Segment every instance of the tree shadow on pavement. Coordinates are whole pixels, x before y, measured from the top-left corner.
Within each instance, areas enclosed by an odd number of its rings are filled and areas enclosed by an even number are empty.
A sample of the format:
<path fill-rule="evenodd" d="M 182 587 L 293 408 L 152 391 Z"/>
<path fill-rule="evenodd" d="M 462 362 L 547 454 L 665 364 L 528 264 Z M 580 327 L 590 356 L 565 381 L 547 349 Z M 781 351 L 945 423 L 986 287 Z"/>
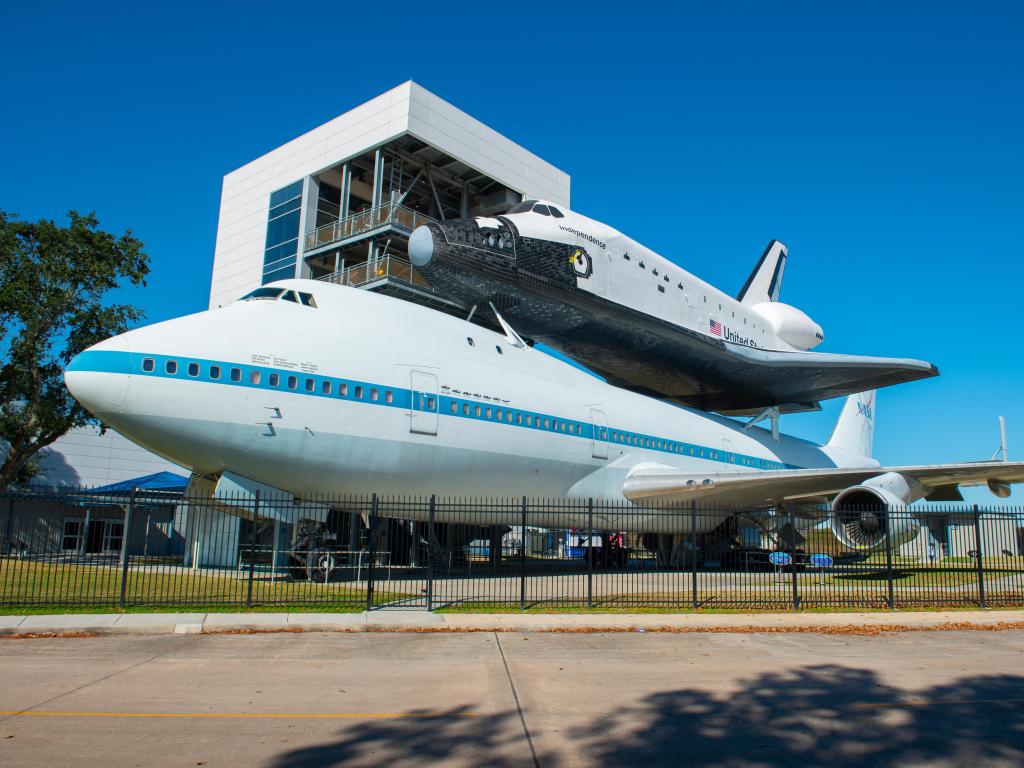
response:
<path fill-rule="evenodd" d="M 1002 675 L 971 678 L 911 692 L 887 686 L 872 671 L 823 664 L 794 671 L 762 674 L 743 683 L 737 692 L 725 696 L 692 689 L 651 694 L 639 704 L 570 731 L 571 738 L 580 741 L 580 753 L 590 765 L 691 765 L 732 767 L 774 765 L 825 766 L 832 768 L 902 765 L 955 766 L 1024 766 L 1024 677 Z"/>
<path fill-rule="evenodd" d="M 1024 677 L 1004 675 L 964 678 L 954 683 L 909 691 L 887 686 L 873 671 L 834 665 L 824 665 L 762 675 L 742 681 L 736 692 L 725 694 L 689 689 L 658 692 L 582 723 L 580 713 L 566 712 L 573 722 L 567 729 L 557 713 L 546 723 L 526 710 L 525 717 L 538 747 L 537 762 L 543 767 L 567 764 L 595 766 L 702 766 L 729 768 L 776 765 L 846 767 L 911 765 L 984 767 L 1024 765 Z M 273 764 L 275 768 L 351 765 L 452 765 L 525 766 L 535 765 L 516 710 L 476 716 L 469 706 L 436 713 L 409 712 L 412 717 L 357 721 L 343 729 L 337 740 L 284 753 Z M 544 731 L 550 733 L 559 728 L 556 745 L 542 749 Z"/>

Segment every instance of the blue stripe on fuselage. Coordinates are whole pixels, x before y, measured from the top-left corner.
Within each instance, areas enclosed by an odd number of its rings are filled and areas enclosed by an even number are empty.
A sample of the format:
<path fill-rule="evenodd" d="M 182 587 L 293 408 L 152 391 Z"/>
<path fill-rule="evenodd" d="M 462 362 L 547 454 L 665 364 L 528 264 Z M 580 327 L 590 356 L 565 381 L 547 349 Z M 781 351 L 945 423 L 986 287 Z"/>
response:
<path fill-rule="evenodd" d="M 393 408 L 409 409 L 449 417 L 483 421 L 504 426 L 536 430 L 587 440 L 597 439 L 613 445 L 702 459 L 762 470 L 799 468 L 777 461 L 610 427 L 596 427 L 590 423 L 506 406 L 497 403 L 430 393 L 414 398 L 409 386 L 391 387 L 377 383 L 328 376 L 299 370 L 201 359 L 184 359 L 173 356 L 109 350 L 87 350 L 74 357 L 66 370 L 123 374 L 219 384 L 268 391 L 305 395 Z M 168 372 L 168 361 L 177 365 L 175 373 Z M 290 377 L 295 377 L 295 388 L 287 387 Z M 197 366 L 196 376 L 189 374 L 190 366 Z M 428 397 L 435 397 L 434 408 L 430 408 Z M 148 361 L 152 361 L 152 370 L 143 370 Z M 272 375 L 278 376 L 276 385 L 271 384 Z"/>

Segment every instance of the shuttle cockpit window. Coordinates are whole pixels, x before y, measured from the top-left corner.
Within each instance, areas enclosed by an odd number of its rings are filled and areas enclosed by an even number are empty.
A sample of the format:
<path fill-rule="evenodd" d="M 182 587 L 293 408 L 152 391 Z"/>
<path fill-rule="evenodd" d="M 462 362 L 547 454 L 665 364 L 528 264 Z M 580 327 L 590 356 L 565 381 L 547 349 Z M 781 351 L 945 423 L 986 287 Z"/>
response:
<path fill-rule="evenodd" d="M 531 211 L 533 207 L 538 201 L 536 200 L 527 200 L 517 204 L 507 211 L 507 214 L 527 213 Z"/>
<path fill-rule="evenodd" d="M 254 290 L 242 297 L 239 301 L 256 300 L 275 300 L 279 298 L 285 289 L 275 288 L 270 288 L 262 287 Z"/>
<path fill-rule="evenodd" d="M 546 216 L 551 215 L 548 206 L 543 204 L 539 203 L 533 206 L 533 212 Z"/>
<path fill-rule="evenodd" d="M 548 205 L 548 208 L 552 216 L 558 218 L 564 218 L 564 214 L 558 209 L 553 206 Z"/>

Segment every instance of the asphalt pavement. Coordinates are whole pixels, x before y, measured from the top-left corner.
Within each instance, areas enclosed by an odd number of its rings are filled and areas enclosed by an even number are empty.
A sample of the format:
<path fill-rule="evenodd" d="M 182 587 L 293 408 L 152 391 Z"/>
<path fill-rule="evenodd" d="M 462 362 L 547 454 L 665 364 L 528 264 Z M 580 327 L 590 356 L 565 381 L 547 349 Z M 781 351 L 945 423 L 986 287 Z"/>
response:
<path fill-rule="evenodd" d="M 245 634 L 115 634 L 110 636 L 0 639 L 0 766 L 265 766 L 275 768 L 345 765 L 600 766 L 885 766 L 1019 766 L 1024 764 L 1024 629 L 991 631 L 913 631 L 863 635 L 762 632 L 679 633 L 663 632 L 288 632 Z"/>

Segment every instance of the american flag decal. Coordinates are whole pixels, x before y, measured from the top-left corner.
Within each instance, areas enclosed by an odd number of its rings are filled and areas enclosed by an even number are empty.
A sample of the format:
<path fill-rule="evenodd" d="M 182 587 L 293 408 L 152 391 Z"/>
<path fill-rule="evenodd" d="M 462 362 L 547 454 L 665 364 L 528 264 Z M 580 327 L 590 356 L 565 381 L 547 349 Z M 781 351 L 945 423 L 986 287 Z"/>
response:
<path fill-rule="evenodd" d="M 721 323 L 711 319 L 710 322 L 710 332 L 714 335 L 721 337 L 723 332 L 723 327 Z"/>

